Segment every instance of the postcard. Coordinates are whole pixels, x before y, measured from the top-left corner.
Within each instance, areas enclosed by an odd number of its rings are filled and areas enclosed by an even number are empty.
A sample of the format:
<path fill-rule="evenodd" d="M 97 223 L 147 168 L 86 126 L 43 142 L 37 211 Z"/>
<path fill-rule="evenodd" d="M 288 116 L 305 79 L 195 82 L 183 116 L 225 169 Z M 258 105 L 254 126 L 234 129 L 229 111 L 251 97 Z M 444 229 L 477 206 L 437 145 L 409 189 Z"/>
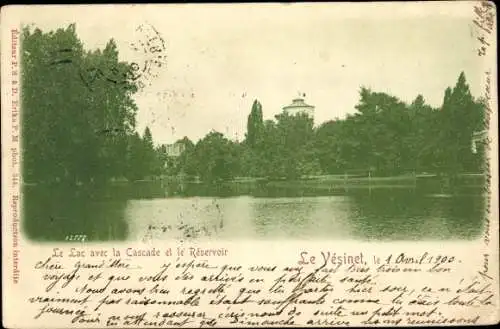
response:
<path fill-rule="evenodd" d="M 485 1 L 435 2 L 65 5 L 6 6 L 1 9 L 2 217 L 2 285 L 3 325 L 8 328 L 142 328 L 419 326 L 498 324 L 499 310 L 497 32 L 495 4 Z"/>

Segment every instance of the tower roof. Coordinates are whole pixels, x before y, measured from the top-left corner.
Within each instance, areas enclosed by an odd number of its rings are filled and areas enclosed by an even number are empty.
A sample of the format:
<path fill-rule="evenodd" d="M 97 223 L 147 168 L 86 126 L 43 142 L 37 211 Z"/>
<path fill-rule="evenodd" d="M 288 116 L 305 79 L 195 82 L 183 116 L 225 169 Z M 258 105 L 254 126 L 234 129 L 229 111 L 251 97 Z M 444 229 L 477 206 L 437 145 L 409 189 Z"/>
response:
<path fill-rule="evenodd" d="M 314 108 L 314 106 L 306 104 L 303 98 L 297 98 L 292 100 L 292 104 L 288 105 L 282 108 L 285 110 L 293 108 Z"/>

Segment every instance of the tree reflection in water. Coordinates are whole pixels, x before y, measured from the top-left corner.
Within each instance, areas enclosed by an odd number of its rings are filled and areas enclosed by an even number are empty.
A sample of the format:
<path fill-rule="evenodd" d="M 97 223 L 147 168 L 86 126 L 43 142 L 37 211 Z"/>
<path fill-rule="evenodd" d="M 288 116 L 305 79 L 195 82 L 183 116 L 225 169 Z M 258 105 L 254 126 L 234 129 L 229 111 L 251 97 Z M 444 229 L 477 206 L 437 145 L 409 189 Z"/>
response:
<path fill-rule="evenodd" d="M 128 226 L 124 219 L 124 213 L 126 205 L 126 199 L 103 188 L 94 190 L 90 190 L 80 187 L 59 187 L 26 186 L 23 192 L 23 212 L 22 216 L 23 228 L 28 238 L 41 241 L 66 241 L 70 235 L 86 235 L 86 241 L 101 241 L 124 240 L 128 234 Z"/>
<path fill-rule="evenodd" d="M 86 235 L 88 241 L 104 241 L 143 238 L 150 226 L 179 228 L 181 218 L 184 224 L 195 225 L 208 224 L 215 227 L 209 234 L 212 239 L 309 239 L 412 240 L 472 239 L 480 235 L 484 221 L 485 197 L 477 191 L 469 190 L 454 194 L 432 194 L 433 189 L 400 187 L 394 188 L 337 188 L 321 189 L 288 185 L 274 187 L 258 183 L 188 184 L 184 183 L 180 186 L 158 182 L 136 182 L 99 188 L 27 186 L 24 191 L 22 220 L 25 232 L 29 238 L 37 240 L 64 241 L 68 235 Z M 191 206 L 198 199 L 201 209 L 194 211 Z M 157 239 L 167 238 L 168 232 L 161 232 Z"/>

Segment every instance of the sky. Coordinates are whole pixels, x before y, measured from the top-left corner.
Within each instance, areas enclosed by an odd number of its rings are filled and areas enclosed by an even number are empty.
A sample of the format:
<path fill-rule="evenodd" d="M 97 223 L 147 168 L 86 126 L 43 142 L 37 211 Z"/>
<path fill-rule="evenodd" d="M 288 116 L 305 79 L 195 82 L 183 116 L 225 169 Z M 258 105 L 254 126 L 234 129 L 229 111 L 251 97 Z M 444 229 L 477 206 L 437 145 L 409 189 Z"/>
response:
<path fill-rule="evenodd" d="M 76 21 L 76 32 L 87 49 L 103 48 L 110 38 L 115 38 L 122 61 L 144 61 L 145 55 L 132 49 L 130 44 L 145 39 L 145 34 L 135 30 L 141 24 L 154 27 L 165 41 L 166 66 L 156 70 L 157 77 L 147 80 L 152 84 L 133 96 L 139 108 L 136 127 L 141 133 L 147 125 L 151 128 L 155 143 L 171 143 L 185 136 L 197 141 L 212 130 L 220 131 L 230 138 L 242 140 L 246 131 L 246 121 L 253 102 L 257 98 L 263 106 L 264 120 L 273 118 L 299 94 L 306 94 L 305 101 L 315 106 L 315 125 L 354 112 L 362 85 L 375 91 L 386 92 L 410 103 L 420 93 L 431 106 L 441 106 L 445 88 L 454 85 L 460 72 L 464 70 L 474 96 L 480 96 L 485 62 L 477 55 L 478 30 L 472 22 L 474 16 L 471 3 L 456 3 L 446 6 L 431 3 L 391 3 L 386 5 L 363 3 L 363 4 L 81 6 L 71 8 L 54 7 L 49 15 L 49 9 L 27 9 L 24 13 L 24 24 L 33 23 L 45 31 L 61 27 Z M 55 8 L 59 8 L 60 13 L 54 15 Z"/>

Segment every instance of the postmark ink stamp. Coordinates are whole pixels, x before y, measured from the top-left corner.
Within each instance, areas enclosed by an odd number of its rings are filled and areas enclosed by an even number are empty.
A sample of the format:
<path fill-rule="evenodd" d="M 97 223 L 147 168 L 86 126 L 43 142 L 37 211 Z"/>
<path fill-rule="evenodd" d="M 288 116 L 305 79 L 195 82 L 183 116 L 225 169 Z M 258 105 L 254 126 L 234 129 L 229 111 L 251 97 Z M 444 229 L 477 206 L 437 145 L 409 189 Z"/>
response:
<path fill-rule="evenodd" d="M 133 62 L 130 67 L 130 77 L 137 82 L 139 89 L 140 90 L 146 86 L 150 86 L 153 79 L 158 77 L 160 70 L 166 67 L 167 63 L 167 50 L 165 41 L 155 27 L 147 23 L 143 23 L 136 28 L 135 31 L 137 35 L 136 40 L 130 43 L 130 48 L 135 51 L 143 57 L 142 62 Z"/>

